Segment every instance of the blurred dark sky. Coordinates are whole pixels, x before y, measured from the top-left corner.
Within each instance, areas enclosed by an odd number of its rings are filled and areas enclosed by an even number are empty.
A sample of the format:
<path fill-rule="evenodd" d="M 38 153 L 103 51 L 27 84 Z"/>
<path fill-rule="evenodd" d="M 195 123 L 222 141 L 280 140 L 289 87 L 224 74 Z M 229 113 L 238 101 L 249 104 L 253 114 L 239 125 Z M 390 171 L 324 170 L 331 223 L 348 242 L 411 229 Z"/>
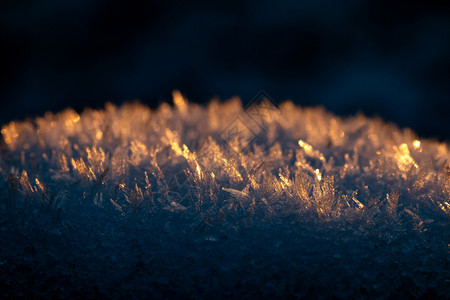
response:
<path fill-rule="evenodd" d="M 0 123 L 42 114 L 48 110 L 57 111 L 69 106 L 79 110 L 86 106 L 101 108 L 106 101 L 121 103 L 127 100 L 138 99 L 155 107 L 159 102 L 171 100 L 171 90 L 180 89 L 191 101 L 204 102 L 217 95 L 223 99 L 240 94 L 244 103 L 249 101 L 263 88 L 276 102 L 289 98 L 302 105 L 321 105 L 342 116 L 362 111 L 368 115 L 378 115 L 387 120 L 412 128 L 422 136 L 450 140 L 450 9 L 448 1 L 347 0 L 213 1 L 111 1 L 75 0 L 17 1 L 0 4 L 0 46 L 3 53 L 0 57 Z"/>

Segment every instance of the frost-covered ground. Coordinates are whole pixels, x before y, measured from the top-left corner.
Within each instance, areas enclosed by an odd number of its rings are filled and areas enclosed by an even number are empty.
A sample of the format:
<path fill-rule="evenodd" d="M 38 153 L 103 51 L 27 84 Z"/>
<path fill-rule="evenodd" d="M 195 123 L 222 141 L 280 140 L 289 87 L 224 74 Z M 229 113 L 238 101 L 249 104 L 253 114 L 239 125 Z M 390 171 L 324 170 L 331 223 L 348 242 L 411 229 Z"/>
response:
<path fill-rule="evenodd" d="M 321 108 L 301 108 L 288 101 L 276 107 L 266 99 L 243 108 L 238 98 L 224 103 L 213 101 L 206 107 L 188 103 L 178 92 L 174 92 L 174 107 L 164 103 L 156 111 L 137 103 L 117 107 L 108 103 L 103 110 L 86 110 L 80 115 L 71 109 L 24 122 L 13 122 L 2 127 L 0 217 L 0 292 L 2 298 L 161 298 L 261 298 L 281 296 L 296 298 L 447 298 L 450 294 L 450 151 L 448 145 L 419 138 L 410 130 L 360 115 L 345 119 L 335 116 Z"/>

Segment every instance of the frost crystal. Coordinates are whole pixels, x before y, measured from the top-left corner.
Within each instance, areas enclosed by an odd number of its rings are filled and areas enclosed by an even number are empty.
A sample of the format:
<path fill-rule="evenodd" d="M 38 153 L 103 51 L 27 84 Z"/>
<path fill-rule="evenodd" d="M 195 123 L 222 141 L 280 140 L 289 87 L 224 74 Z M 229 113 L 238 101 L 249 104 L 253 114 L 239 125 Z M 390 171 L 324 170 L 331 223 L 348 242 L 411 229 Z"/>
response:
<path fill-rule="evenodd" d="M 64 262 L 54 273 L 63 275 L 78 260 L 93 272 L 79 276 L 73 274 L 64 295 L 73 296 L 86 275 L 98 286 L 100 294 L 108 295 L 111 281 L 124 282 L 116 297 L 125 295 L 127 283 L 137 285 L 136 295 L 147 285 L 160 297 L 171 291 L 177 296 L 196 292 L 205 297 L 225 288 L 232 296 L 244 294 L 250 297 L 286 295 L 350 298 L 364 296 L 381 298 L 395 295 L 444 297 L 449 295 L 450 153 L 448 145 L 430 140 L 420 140 L 411 130 L 359 115 L 344 120 L 320 108 L 301 108 L 287 101 L 268 117 L 260 112 L 266 106 L 256 106 L 246 115 L 238 98 L 224 103 L 214 101 L 205 107 L 190 103 L 178 92 L 173 93 L 175 107 L 164 104 L 154 111 L 139 103 L 116 106 L 108 103 L 103 110 L 87 110 L 80 114 L 70 109 L 57 114 L 48 113 L 33 121 L 15 122 L 3 126 L 0 169 L 2 194 L 0 210 L 1 240 L 0 256 L 3 278 L 19 272 L 30 285 L 37 285 L 30 276 L 43 276 L 43 261 Z M 129 277 L 130 267 L 143 265 L 144 278 Z M 97 279 L 100 270 L 107 268 L 113 261 L 116 274 Z M 12 279 L 5 283 L 5 296 L 17 296 Z M 32 273 L 16 271 L 28 262 L 35 268 Z M 247 272 L 237 279 L 229 274 L 243 270 Z M 171 251 L 175 265 L 163 253 Z M 216 282 L 207 272 L 212 272 L 222 281 Z M 50 295 L 58 295 L 57 286 L 53 286 Z M 198 267 L 190 267 L 189 260 L 198 263 Z M 155 262 L 161 267 L 157 271 L 151 267 Z"/>

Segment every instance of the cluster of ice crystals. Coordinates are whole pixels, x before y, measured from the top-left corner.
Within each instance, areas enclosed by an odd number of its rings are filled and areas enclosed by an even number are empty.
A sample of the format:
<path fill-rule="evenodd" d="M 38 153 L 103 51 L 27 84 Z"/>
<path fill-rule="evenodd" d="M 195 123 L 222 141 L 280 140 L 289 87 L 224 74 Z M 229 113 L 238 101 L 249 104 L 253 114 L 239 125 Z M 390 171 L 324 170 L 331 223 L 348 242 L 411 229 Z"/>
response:
<path fill-rule="evenodd" d="M 231 216 L 241 210 L 243 217 L 253 217 L 257 211 L 269 219 L 285 213 L 304 214 L 323 220 L 351 218 L 375 205 L 381 214 L 413 213 L 418 222 L 450 215 L 449 148 L 444 144 L 428 140 L 421 141 L 408 129 L 401 130 L 394 125 L 360 115 L 345 119 L 337 117 L 320 108 L 300 108 L 289 102 L 281 104 L 278 118 L 269 120 L 244 152 L 235 152 L 229 144 L 220 139 L 220 135 L 239 113 L 243 110 L 238 100 L 225 103 L 212 102 L 206 108 L 187 102 L 179 92 L 174 92 L 175 109 L 164 103 L 156 112 L 139 103 L 128 104 L 118 107 L 108 103 L 103 111 L 87 110 L 80 115 L 70 109 L 57 114 L 47 113 L 44 117 L 31 121 L 11 123 L 2 127 L 3 142 L 1 173 L 6 184 L 19 183 L 16 187 L 23 196 L 35 196 L 40 193 L 67 193 L 72 189 L 60 186 L 81 186 L 87 194 L 84 201 L 92 201 L 100 191 L 103 196 L 102 206 L 112 202 L 125 209 L 146 203 L 150 209 L 170 207 L 176 211 L 187 210 L 205 215 L 220 212 Z M 90 192 L 92 187 L 96 187 L 96 193 Z"/>
<path fill-rule="evenodd" d="M 372 234 L 375 230 L 382 240 L 390 242 L 405 232 L 413 231 L 420 235 L 430 231 L 436 234 L 445 249 L 450 243 L 448 228 L 450 217 L 450 151 L 447 144 L 419 138 L 409 129 L 401 129 L 384 121 L 359 115 L 347 118 L 338 117 L 320 108 L 303 108 L 286 101 L 280 105 L 276 117 L 265 119 L 263 126 L 256 126 L 247 118 L 238 119 L 250 130 L 240 139 L 223 141 L 222 134 L 245 112 L 238 98 L 224 103 L 213 101 L 205 107 L 190 103 L 178 92 L 174 92 L 174 107 L 163 103 L 156 111 L 138 103 L 126 104 L 120 107 L 108 103 L 103 110 L 86 110 L 80 114 L 70 109 L 57 114 L 49 113 L 32 121 L 12 122 L 2 127 L 1 165 L 2 191 L 8 195 L 4 209 L 34 202 L 49 208 L 66 227 L 75 222 L 71 212 L 77 205 L 93 211 L 105 210 L 123 216 L 138 212 L 152 216 L 161 212 L 186 216 L 194 229 L 224 227 L 234 231 L 244 227 L 287 222 L 293 227 L 308 224 L 354 232 L 355 236 Z M 206 240 L 217 240 L 214 236 Z"/>

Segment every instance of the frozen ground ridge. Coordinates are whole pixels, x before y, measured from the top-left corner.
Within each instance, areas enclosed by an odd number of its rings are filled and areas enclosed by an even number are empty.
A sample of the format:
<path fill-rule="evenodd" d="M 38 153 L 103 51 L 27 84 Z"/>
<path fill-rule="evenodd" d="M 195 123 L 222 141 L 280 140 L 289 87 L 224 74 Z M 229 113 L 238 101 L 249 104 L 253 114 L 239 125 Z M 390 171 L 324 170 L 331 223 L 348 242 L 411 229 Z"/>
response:
<path fill-rule="evenodd" d="M 222 103 L 214 100 L 205 106 L 190 103 L 178 92 L 174 92 L 174 107 L 164 103 L 155 111 L 140 103 L 129 103 L 119 107 L 108 103 L 103 110 L 88 109 L 80 114 L 71 109 L 21 122 L 12 122 L 2 127 L 1 166 L 3 200 L 1 208 L 5 221 L 15 217 L 16 212 L 22 214 L 22 225 L 11 225 L 17 230 L 29 230 L 26 224 L 45 227 L 43 219 L 54 220 L 57 232 L 82 227 L 80 213 L 95 218 L 109 214 L 119 219 L 165 217 L 160 220 L 169 232 L 184 231 L 200 232 L 206 241 L 217 242 L 222 235 L 232 235 L 248 228 L 260 228 L 264 231 L 271 226 L 287 226 L 313 232 L 337 231 L 344 234 L 351 245 L 363 236 L 390 245 L 412 234 L 414 238 L 405 244 L 405 249 L 419 245 L 427 245 L 431 260 L 436 257 L 448 267 L 450 246 L 449 230 L 450 210 L 450 152 L 448 144 L 420 138 L 410 129 L 403 129 L 379 119 L 361 115 L 345 118 L 336 116 L 322 108 L 302 108 L 288 101 L 272 107 L 270 112 L 252 115 L 252 108 L 243 108 L 238 98 Z M 448 272 L 432 268 L 426 272 L 438 272 L 437 282 L 448 285 Z M 415 296 L 423 295 L 427 290 L 425 282 L 418 282 Z M 170 221 L 171 215 L 183 218 L 183 229 Z M 438 295 L 449 290 L 448 286 L 432 290 Z M 264 110 L 267 106 L 254 106 Z"/>

